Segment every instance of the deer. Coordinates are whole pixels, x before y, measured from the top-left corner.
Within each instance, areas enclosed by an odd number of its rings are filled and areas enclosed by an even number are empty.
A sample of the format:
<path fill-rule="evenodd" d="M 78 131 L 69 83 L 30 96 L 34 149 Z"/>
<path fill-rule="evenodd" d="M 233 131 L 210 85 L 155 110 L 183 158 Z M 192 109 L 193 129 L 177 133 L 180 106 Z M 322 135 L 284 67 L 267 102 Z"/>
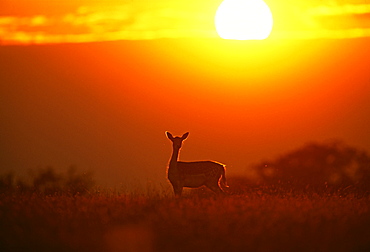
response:
<path fill-rule="evenodd" d="M 221 163 L 213 161 L 194 161 L 190 162 L 178 161 L 179 156 L 179 152 L 182 146 L 183 141 L 188 138 L 189 132 L 185 133 L 180 137 L 174 137 L 170 132 L 166 131 L 167 138 L 173 142 L 173 151 L 169 163 L 167 173 L 168 178 L 173 188 L 175 196 L 180 197 L 184 187 L 193 188 L 197 188 L 203 186 L 205 186 L 217 194 L 225 194 L 223 187 L 228 189 L 225 173 L 225 165 Z"/>

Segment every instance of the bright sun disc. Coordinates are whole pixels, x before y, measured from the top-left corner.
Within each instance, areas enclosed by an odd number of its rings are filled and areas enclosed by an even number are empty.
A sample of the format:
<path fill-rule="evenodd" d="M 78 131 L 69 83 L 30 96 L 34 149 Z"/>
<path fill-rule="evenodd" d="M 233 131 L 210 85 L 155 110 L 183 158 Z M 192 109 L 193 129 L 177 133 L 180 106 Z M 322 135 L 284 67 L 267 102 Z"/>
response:
<path fill-rule="evenodd" d="M 269 8 L 265 2 L 261 0 L 224 0 L 218 8 L 215 17 L 215 23 L 216 29 L 220 37 L 224 39 L 243 40 L 262 40 L 267 38 L 271 32 L 273 24 L 272 14 Z"/>

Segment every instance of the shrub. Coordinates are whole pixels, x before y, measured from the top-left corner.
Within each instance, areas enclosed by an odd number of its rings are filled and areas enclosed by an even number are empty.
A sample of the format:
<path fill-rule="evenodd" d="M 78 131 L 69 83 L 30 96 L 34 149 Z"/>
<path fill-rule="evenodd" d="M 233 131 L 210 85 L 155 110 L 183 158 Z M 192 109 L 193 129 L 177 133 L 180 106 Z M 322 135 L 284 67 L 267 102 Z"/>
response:
<path fill-rule="evenodd" d="M 45 167 L 47 168 L 40 169 L 33 173 L 30 182 L 15 176 L 14 173 L 7 173 L 1 176 L 0 177 L 0 192 L 4 193 L 7 192 L 34 192 L 49 195 L 67 193 L 73 195 L 90 193 L 91 189 L 95 186 L 95 182 L 93 178 L 93 174 L 91 172 L 85 173 L 79 173 L 75 167 L 71 167 L 64 173 L 55 171 L 52 167 Z"/>
<path fill-rule="evenodd" d="M 291 152 L 287 153 L 272 161 L 262 162 L 252 167 L 257 171 L 263 183 L 271 185 L 288 186 L 296 190 L 313 190 L 317 191 L 328 190 L 351 190 L 354 188 L 366 191 L 370 190 L 370 157 L 366 152 L 347 145 L 341 142 L 336 141 L 329 143 L 310 143 Z"/>

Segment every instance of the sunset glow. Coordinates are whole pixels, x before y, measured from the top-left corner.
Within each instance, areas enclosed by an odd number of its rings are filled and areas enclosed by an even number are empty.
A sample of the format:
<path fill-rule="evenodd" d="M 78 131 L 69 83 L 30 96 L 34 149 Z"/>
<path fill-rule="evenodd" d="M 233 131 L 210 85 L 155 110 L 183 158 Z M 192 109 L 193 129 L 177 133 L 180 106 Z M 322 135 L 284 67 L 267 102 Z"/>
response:
<path fill-rule="evenodd" d="M 48 4 L 39 1 L 33 5 L 30 1 L 20 0 L 17 5 L 17 12 L 11 11 L 12 0 L 2 4 L 2 11 L 0 17 L 0 44 L 38 44 L 61 43 L 78 43 L 100 41 L 131 40 L 146 40 L 162 38 L 218 38 L 214 25 L 214 19 L 217 12 L 222 13 L 218 7 L 235 1 L 230 0 L 223 2 L 206 1 L 199 3 L 190 0 L 186 4 L 163 1 L 158 1 L 148 4 L 141 1 L 124 2 L 118 1 L 88 1 L 72 2 Z M 370 12 L 370 5 L 365 2 L 361 4 L 345 3 L 328 4 L 311 2 L 297 2 L 293 4 L 278 3 L 267 0 L 266 2 L 274 16 L 275 24 L 271 38 L 278 39 L 353 38 L 370 36 L 370 22 L 368 16 Z M 264 25 L 267 34 L 271 24 L 270 17 L 263 17 L 263 21 L 258 21 L 259 25 Z M 216 23 L 231 21 L 231 18 L 216 18 Z M 255 2 L 251 0 L 244 3 L 250 3 Z M 256 0 L 255 3 L 264 3 Z M 261 38 L 267 35 L 259 35 Z M 61 10 L 56 12 L 55 8 Z M 245 18 L 251 16 L 246 14 Z M 221 25 L 216 25 L 221 29 Z M 253 13 L 257 13 L 254 9 Z"/>
<path fill-rule="evenodd" d="M 69 1 L 9 0 L 0 3 L 0 50 L 2 62 L 1 70 L 1 129 L 5 137 L 4 146 L 8 146 L 2 166 L 23 169 L 49 165 L 67 167 L 71 164 L 96 170 L 102 180 L 120 182 L 126 174 L 143 178 L 148 174 L 162 178 L 170 154 L 167 139 L 163 138 L 163 132 L 170 131 L 176 136 L 190 131 L 192 137 L 188 139 L 179 159 L 188 160 L 208 159 L 224 163 L 228 166 L 227 172 L 231 174 L 245 171 L 249 164 L 312 140 L 341 139 L 369 150 L 370 78 L 369 68 L 370 62 L 369 40 L 370 36 L 370 4 L 361 0 L 327 1 L 264 1 L 272 13 L 273 23 L 270 15 L 261 14 L 262 20 L 247 22 L 266 25 L 262 33 L 239 34 L 245 29 L 243 25 L 225 40 L 216 33 L 234 12 L 221 18 L 217 14 L 222 0 L 155 1 L 89 0 Z M 227 26 L 226 33 L 234 29 Z"/>
<path fill-rule="evenodd" d="M 226 0 L 221 3 L 216 13 L 215 20 L 216 29 L 221 38 L 225 39 L 246 40 L 259 40 L 266 39 L 269 35 L 272 29 L 273 24 L 273 20 L 271 12 L 267 5 L 261 0 Z"/>
<path fill-rule="evenodd" d="M 77 251 L 81 252 L 120 251 L 158 252 L 177 251 L 213 252 L 240 251 L 370 251 L 370 0 L 25 0 L 0 0 L 0 251 Z"/>

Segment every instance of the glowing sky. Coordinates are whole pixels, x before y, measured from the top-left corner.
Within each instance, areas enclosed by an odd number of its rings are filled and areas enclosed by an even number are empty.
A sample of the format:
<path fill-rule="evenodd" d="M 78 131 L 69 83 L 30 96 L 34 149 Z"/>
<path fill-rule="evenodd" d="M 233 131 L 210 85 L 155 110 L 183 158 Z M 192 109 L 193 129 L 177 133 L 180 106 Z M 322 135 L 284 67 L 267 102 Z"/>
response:
<path fill-rule="evenodd" d="M 274 157 L 284 152 L 300 146 L 309 141 L 343 140 L 349 144 L 370 151 L 370 16 L 370 4 L 366 0 L 327 1 L 310 1 L 266 0 L 273 14 L 274 25 L 270 38 L 259 41 L 242 41 L 224 40 L 218 37 L 214 25 L 214 15 L 221 0 L 153 1 L 85 0 L 55 1 L 7 0 L 0 2 L 0 113 L 0 170 L 22 170 L 43 168 L 49 165 L 59 169 L 67 169 L 72 164 L 83 170 L 92 170 L 100 180 L 109 183 L 132 183 L 149 180 L 165 182 L 165 171 L 171 152 L 171 145 L 164 132 L 169 131 L 176 135 L 191 131 L 180 155 L 182 160 L 200 160 L 209 159 L 226 163 L 230 174 L 244 173 L 251 163 Z"/>
<path fill-rule="evenodd" d="M 221 0 L 212 1 L 208 0 L 202 1 L 170 1 L 166 0 L 154 1 L 120 1 L 116 0 L 96 1 L 75 1 L 9 0 L 0 2 L 0 44 L 57 43 L 126 40 L 141 40 L 161 38 L 184 38 L 188 37 L 201 38 L 212 38 L 217 37 L 213 21 L 214 15 Z M 370 37 L 370 4 L 366 1 L 277 1 L 267 0 L 274 17 L 274 28 L 271 38 L 294 38 L 301 39 L 324 38 L 343 38 Z"/>

